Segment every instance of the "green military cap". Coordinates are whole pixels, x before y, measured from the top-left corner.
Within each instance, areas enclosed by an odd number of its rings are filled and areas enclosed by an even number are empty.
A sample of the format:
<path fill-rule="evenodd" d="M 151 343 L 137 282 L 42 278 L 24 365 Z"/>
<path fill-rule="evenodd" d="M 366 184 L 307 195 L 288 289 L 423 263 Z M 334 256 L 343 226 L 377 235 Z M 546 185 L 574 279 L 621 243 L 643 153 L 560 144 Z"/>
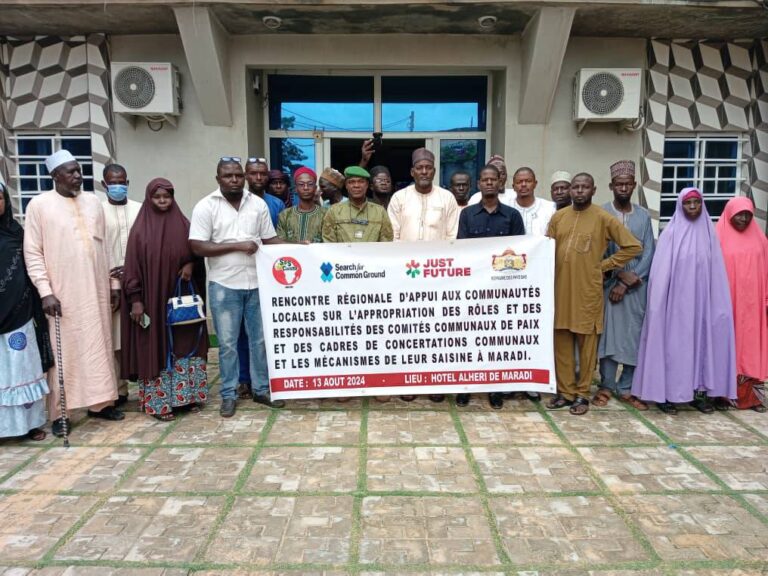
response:
<path fill-rule="evenodd" d="M 350 166 L 345 169 L 344 174 L 345 178 L 355 177 L 359 177 L 367 179 L 370 179 L 370 175 L 368 171 L 363 168 L 359 166 Z"/>

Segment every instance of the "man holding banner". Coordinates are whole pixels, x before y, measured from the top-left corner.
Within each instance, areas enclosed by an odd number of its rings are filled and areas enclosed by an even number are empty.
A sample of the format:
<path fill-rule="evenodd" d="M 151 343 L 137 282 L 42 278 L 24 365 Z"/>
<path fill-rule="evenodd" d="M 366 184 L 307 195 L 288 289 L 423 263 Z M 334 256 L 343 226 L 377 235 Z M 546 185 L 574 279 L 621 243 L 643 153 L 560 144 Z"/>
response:
<path fill-rule="evenodd" d="M 388 213 L 393 226 L 395 241 L 404 241 L 408 242 L 440 240 L 451 240 L 456 238 L 460 211 L 457 202 L 451 192 L 433 184 L 436 171 L 433 153 L 423 147 L 413 150 L 411 175 L 414 180 L 413 184 L 397 192 L 393 197 L 388 208 Z M 444 399 L 444 395 L 430 395 L 430 400 L 441 403 Z M 412 401 L 416 398 L 412 395 L 405 395 L 400 398 L 405 401 Z"/>
<path fill-rule="evenodd" d="M 347 203 L 337 203 L 330 208 L 323 224 L 323 238 L 325 242 L 391 242 L 393 238 L 392 227 L 386 211 L 383 207 L 367 200 L 367 192 L 370 180 L 370 174 L 363 168 L 359 166 L 350 166 L 344 170 L 345 185 L 349 199 Z M 376 396 L 379 402 L 389 402 L 389 396 Z M 342 402 L 349 401 L 349 397 L 338 397 L 338 401 Z"/>
<path fill-rule="evenodd" d="M 591 204 L 595 189 L 593 176 L 581 172 L 572 179 L 570 193 L 573 205 L 555 213 L 550 221 L 548 236 L 556 240 L 555 267 L 555 357 L 557 384 L 557 393 L 547 405 L 549 409 L 569 408 L 571 415 L 582 415 L 588 412 L 590 386 L 595 368 L 598 341 L 603 329 L 604 306 L 603 301 L 603 274 L 608 271 L 622 268 L 642 252 L 642 245 L 622 223 L 602 209 Z M 580 374 L 577 382 L 575 368 L 575 344 L 579 349 Z M 611 239 L 619 249 L 610 256 L 603 258 Z"/>
<path fill-rule="evenodd" d="M 390 242 L 393 238 L 392 226 L 386 211 L 379 205 L 367 201 L 367 193 L 370 176 L 366 170 L 359 166 L 350 166 L 344 172 L 345 184 L 349 198 L 348 202 L 334 204 L 328 210 L 323 221 L 322 232 L 323 242 L 329 243 L 340 242 Z"/>
<path fill-rule="evenodd" d="M 496 166 L 489 164 L 481 170 L 478 181 L 479 190 L 482 196 L 481 201 L 468 207 L 461 212 L 457 237 L 458 239 L 524 235 L 526 231 L 522 217 L 516 209 L 500 203 L 499 196 L 500 173 Z M 503 406 L 503 392 L 490 392 L 488 396 L 491 407 L 500 410 Z M 468 405 L 470 394 L 463 393 L 456 396 L 456 405 L 462 407 Z"/>
<path fill-rule="evenodd" d="M 249 343 L 251 380 L 253 401 L 277 408 L 285 406 L 283 401 L 271 402 L 269 395 L 269 380 L 259 301 L 259 284 L 254 254 L 259 248 L 258 242 L 265 244 L 281 244 L 272 224 L 267 204 L 256 194 L 244 194 L 245 174 L 239 158 L 227 156 L 218 161 L 216 178 L 219 188 L 198 202 L 193 211 L 189 235 L 190 246 L 194 254 L 207 259 L 209 304 L 220 347 L 221 399 L 220 415 L 226 419 L 235 415 L 239 369 L 237 343 L 241 325 L 245 325 Z"/>

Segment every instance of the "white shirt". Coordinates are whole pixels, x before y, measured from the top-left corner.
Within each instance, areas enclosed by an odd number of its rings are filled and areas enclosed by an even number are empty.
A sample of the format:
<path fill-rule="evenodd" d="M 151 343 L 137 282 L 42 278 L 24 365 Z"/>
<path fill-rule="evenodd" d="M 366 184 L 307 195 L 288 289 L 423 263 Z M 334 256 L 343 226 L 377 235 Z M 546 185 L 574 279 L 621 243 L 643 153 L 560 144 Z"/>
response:
<path fill-rule="evenodd" d="M 519 211 L 523 219 L 527 235 L 536 235 L 541 236 L 546 235 L 550 219 L 556 213 L 556 206 L 553 202 L 536 197 L 534 199 L 534 203 L 529 207 L 522 207 L 517 202 L 516 194 L 510 206 Z"/>
<path fill-rule="evenodd" d="M 499 202 L 508 206 L 514 206 L 514 202 L 516 197 L 516 192 L 512 188 L 508 188 L 501 192 L 500 192 L 498 196 Z M 482 193 L 478 191 L 470 197 L 468 204 L 471 205 L 476 204 L 480 202 L 482 198 Z"/>
<path fill-rule="evenodd" d="M 414 184 L 394 193 L 387 210 L 393 229 L 394 241 L 423 241 L 455 239 L 458 231 L 459 208 L 454 196 L 450 191 L 434 185 L 429 193 L 423 194 L 417 191 Z"/>
<path fill-rule="evenodd" d="M 106 232 L 106 241 L 109 259 L 109 269 L 124 265 L 128 236 L 141 208 L 142 203 L 128 199 L 126 204 L 118 205 L 111 204 L 108 200 L 101 201 L 105 216 Z M 110 278 L 111 289 L 120 289 L 121 284 L 119 279 Z"/>
<path fill-rule="evenodd" d="M 197 203 L 193 211 L 190 227 L 189 239 L 219 243 L 236 243 L 250 240 L 260 244 L 262 239 L 270 239 L 276 236 L 267 204 L 255 194 L 244 192 L 238 211 L 227 201 L 219 188 Z M 215 257 L 208 257 L 208 280 L 230 289 L 257 289 L 258 285 L 255 255 L 248 255 L 239 251 Z"/>

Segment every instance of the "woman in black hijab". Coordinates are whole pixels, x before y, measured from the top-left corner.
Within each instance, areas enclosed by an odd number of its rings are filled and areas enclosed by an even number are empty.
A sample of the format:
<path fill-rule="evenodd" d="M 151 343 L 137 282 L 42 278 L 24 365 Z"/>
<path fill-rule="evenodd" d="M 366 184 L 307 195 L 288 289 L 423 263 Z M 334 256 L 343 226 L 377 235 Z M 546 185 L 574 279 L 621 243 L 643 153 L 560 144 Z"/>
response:
<path fill-rule="evenodd" d="M 13 218 L 10 196 L 6 186 L 0 182 L 0 437 L 12 437 L 26 435 L 37 442 L 46 438 L 46 434 L 40 427 L 46 422 L 44 397 L 49 391 L 45 374 L 52 364 L 52 357 L 46 319 L 42 311 L 39 297 L 27 274 L 23 254 L 23 228 Z"/>

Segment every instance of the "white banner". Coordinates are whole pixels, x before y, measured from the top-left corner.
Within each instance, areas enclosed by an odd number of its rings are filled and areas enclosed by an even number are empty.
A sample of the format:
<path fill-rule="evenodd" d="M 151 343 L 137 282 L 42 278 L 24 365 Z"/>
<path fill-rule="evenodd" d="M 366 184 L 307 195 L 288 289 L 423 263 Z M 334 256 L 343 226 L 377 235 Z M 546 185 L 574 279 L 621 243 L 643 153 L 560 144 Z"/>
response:
<path fill-rule="evenodd" d="M 546 237 L 520 236 L 436 242 L 287 245 L 262 245 L 256 254 L 272 399 L 506 391 L 555 392 L 553 341 L 554 303 L 554 242 Z"/>

